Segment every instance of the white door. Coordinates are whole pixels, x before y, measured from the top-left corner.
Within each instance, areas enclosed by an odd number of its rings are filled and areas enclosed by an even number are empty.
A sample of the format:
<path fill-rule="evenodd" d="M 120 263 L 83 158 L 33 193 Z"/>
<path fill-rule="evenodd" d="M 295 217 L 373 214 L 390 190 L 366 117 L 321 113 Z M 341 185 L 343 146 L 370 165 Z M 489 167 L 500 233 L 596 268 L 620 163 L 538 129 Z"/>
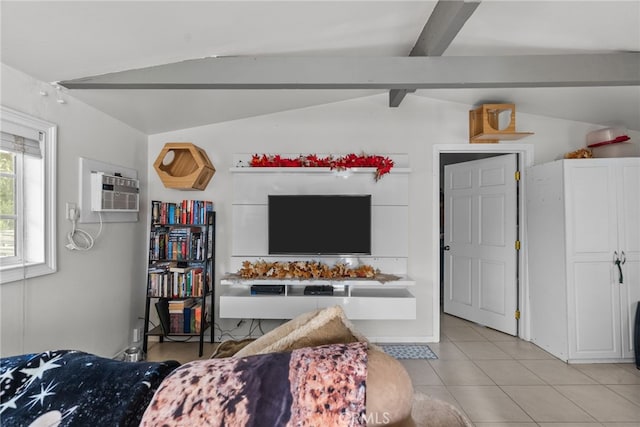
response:
<path fill-rule="evenodd" d="M 621 353 L 620 306 L 620 286 L 617 282 L 617 274 L 614 270 L 614 252 L 618 250 L 616 188 L 615 168 L 605 162 L 600 161 L 584 163 L 572 161 L 566 164 L 564 177 L 566 201 L 567 253 L 567 289 L 568 311 L 569 360 L 619 358 Z"/>
<path fill-rule="evenodd" d="M 618 194 L 618 228 L 619 240 L 618 247 L 619 255 L 624 262 L 621 266 L 623 277 L 623 284 L 618 283 L 621 291 L 622 341 L 623 358 L 633 358 L 635 354 L 633 346 L 634 342 L 633 338 L 635 327 L 635 318 L 640 299 L 640 167 L 640 162 L 636 159 L 629 159 L 616 171 L 619 175 Z M 617 275 L 621 272 L 614 266 L 615 278 L 620 279 Z"/>
<path fill-rule="evenodd" d="M 514 335 L 517 333 L 517 320 L 515 315 L 517 308 L 517 182 L 515 176 L 517 168 L 517 154 L 509 154 L 500 156 L 445 166 L 444 290 L 444 312 Z"/>

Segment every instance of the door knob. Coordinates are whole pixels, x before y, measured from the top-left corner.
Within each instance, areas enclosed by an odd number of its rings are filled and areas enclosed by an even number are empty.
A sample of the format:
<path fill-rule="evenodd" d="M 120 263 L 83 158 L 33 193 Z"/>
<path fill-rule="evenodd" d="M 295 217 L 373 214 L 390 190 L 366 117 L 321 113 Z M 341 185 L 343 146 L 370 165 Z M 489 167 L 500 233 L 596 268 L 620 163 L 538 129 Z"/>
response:
<path fill-rule="evenodd" d="M 450 246 L 448 245 L 444 246 L 443 249 L 444 251 L 448 251 L 450 250 Z"/>

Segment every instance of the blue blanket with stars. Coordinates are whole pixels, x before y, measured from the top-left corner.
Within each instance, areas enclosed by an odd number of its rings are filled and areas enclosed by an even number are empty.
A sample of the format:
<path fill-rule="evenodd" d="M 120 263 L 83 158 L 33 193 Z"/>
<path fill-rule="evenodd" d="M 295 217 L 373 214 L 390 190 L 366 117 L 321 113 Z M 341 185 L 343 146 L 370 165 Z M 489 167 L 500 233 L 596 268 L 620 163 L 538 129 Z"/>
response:
<path fill-rule="evenodd" d="M 124 362 L 77 351 L 63 350 L 2 358 L 0 368 L 0 418 L 3 427 L 18 426 L 138 426 L 145 410 L 162 380 L 178 366 L 179 362 L 171 361 L 158 363 L 146 362 Z"/>

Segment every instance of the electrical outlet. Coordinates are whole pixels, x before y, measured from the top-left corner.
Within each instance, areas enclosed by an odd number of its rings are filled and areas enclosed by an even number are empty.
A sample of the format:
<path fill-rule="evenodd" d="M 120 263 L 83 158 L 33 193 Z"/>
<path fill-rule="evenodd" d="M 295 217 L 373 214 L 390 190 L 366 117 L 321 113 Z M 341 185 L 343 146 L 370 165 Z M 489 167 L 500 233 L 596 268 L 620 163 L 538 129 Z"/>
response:
<path fill-rule="evenodd" d="M 67 202 L 66 205 L 66 219 L 69 220 L 73 220 L 77 219 L 78 215 L 77 205 L 74 203 Z"/>
<path fill-rule="evenodd" d="M 140 329 L 134 327 L 132 336 L 133 342 L 139 342 L 141 339 L 141 333 Z"/>

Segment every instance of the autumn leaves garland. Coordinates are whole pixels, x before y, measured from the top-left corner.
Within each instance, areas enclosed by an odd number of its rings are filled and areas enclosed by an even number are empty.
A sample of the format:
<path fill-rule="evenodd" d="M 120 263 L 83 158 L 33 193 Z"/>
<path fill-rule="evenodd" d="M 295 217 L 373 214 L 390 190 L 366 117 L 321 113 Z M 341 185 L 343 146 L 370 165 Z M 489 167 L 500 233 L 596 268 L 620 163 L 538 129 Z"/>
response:
<path fill-rule="evenodd" d="M 376 155 L 363 155 L 350 154 L 338 157 L 329 156 L 325 157 L 320 157 L 315 154 L 290 158 L 279 155 L 255 154 L 251 157 L 250 167 L 327 167 L 338 170 L 344 170 L 349 168 L 368 167 L 376 168 L 375 176 L 376 182 L 385 174 L 389 173 L 394 164 L 393 160 L 387 157 Z"/>

